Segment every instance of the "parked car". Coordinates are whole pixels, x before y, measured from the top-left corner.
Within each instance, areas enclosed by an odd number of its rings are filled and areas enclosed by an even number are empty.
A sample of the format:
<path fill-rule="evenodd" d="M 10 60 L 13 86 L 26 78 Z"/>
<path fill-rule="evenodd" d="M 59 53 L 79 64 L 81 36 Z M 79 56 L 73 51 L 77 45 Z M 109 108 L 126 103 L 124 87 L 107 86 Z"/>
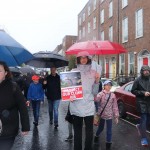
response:
<path fill-rule="evenodd" d="M 119 111 L 121 119 L 122 118 L 126 118 L 127 114 L 129 114 L 133 116 L 138 117 L 138 114 L 136 110 L 136 100 L 135 95 L 132 94 L 131 91 L 133 85 L 133 81 L 132 81 L 128 83 L 127 83 L 119 88 L 114 91 L 116 92 L 114 92 L 116 96 L 118 104 Z"/>
<path fill-rule="evenodd" d="M 113 86 L 112 87 L 110 91 L 113 92 L 118 88 L 121 87 L 117 84 L 118 83 L 114 81 L 114 80 L 106 78 L 101 78 L 101 82 L 103 83 L 107 80 L 110 80 L 111 81 Z"/>

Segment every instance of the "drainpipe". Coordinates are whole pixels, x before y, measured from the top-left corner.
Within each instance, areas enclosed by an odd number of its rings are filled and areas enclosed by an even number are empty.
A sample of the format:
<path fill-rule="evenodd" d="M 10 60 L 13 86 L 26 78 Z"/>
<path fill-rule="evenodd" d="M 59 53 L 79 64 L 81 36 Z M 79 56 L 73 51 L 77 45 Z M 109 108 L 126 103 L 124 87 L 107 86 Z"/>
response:
<path fill-rule="evenodd" d="M 118 32 L 117 30 L 118 34 L 118 39 L 117 40 L 120 45 L 120 21 L 119 23 L 120 19 L 119 15 L 120 3 L 119 4 L 120 0 L 118 0 L 118 6 L 117 10 L 118 16 L 117 15 L 118 19 Z M 116 77 L 119 77 L 119 54 L 117 54 L 117 64 Z"/>

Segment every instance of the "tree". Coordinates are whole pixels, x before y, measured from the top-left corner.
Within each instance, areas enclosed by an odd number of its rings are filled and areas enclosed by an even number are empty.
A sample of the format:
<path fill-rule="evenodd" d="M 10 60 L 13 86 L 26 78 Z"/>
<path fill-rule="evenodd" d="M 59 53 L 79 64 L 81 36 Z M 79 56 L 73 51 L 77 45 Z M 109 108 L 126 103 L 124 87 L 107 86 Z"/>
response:
<path fill-rule="evenodd" d="M 69 65 L 69 70 L 71 70 L 76 67 L 76 57 L 74 56 L 70 56 L 69 63 L 68 67 Z"/>

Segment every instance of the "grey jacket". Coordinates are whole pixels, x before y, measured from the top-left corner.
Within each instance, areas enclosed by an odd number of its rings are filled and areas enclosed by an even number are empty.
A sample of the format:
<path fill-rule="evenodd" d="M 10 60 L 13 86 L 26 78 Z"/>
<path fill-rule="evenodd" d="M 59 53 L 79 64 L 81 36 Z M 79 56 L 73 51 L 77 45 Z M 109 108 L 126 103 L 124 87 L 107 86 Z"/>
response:
<path fill-rule="evenodd" d="M 76 116 L 83 117 L 90 116 L 94 115 L 95 111 L 94 99 L 94 95 L 97 95 L 98 93 L 99 84 L 97 84 L 95 83 L 95 79 L 96 71 L 95 71 L 91 69 L 91 65 L 78 65 L 76 71 L 80 71 L 81 72 L 81 76 L 83 91 L 83 99 L 78 100 L 74 100 L 74 101 L 70 103 L 70 110 L 71 114 Z"/>

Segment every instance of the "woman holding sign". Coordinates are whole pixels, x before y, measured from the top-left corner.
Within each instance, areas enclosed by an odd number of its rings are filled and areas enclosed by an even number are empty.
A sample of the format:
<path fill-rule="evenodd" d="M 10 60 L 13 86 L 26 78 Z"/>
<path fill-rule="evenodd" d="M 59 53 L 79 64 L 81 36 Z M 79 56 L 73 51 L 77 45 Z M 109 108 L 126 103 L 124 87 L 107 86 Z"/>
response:
<path fill-rule="evenodd" d="M 91 60 L 89 53 L 85 51 L 81 52 L 79 52 L 77 56 L 77 71 L 80 71 L 81 75 L 82 84 L 83 92 L 83 99 L 78 100 L 74 99 L 71 99 L 70 108 L 71 115 L 73 115 L 74 136 L 74 150 L 82 150 L 82 134 L 83 122 L 84 120 L 85 128 L 85 146 L 84 150 L 92 150 L 93 130 L 93 120 L 95 111 L 94 98 L 94 94 L 95 96 L 98 92 L 100 75 L 95 71 L 92 69 Z"/>

